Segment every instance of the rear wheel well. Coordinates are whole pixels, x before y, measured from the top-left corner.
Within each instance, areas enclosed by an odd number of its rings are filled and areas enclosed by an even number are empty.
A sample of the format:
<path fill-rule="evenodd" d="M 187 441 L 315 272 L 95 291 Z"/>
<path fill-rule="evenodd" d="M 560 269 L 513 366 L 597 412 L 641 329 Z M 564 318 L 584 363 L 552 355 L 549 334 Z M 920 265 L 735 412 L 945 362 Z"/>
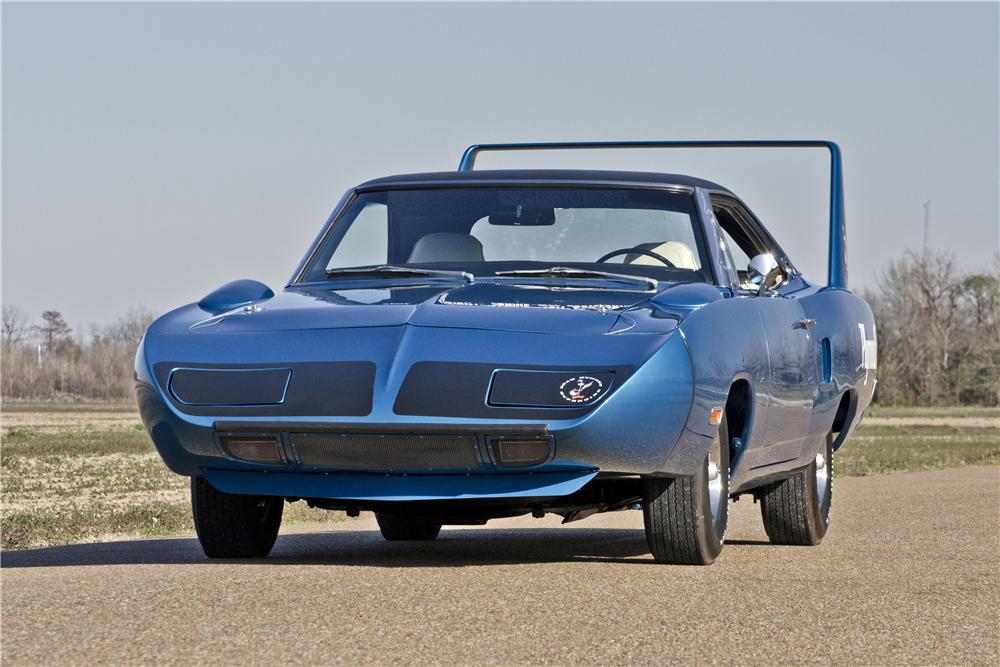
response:
<path fill-rule="evenodd" d="M 753 409 L 753 393 L 749 382 L 743 378 L 734 382 L 730 388 L 725 408 L 725 412 L 729 436 L 729 450 L 731 466 L 738 455 L 738 448 L 733 445 L 737 439 L 745 445 L 749 432 Z"/>

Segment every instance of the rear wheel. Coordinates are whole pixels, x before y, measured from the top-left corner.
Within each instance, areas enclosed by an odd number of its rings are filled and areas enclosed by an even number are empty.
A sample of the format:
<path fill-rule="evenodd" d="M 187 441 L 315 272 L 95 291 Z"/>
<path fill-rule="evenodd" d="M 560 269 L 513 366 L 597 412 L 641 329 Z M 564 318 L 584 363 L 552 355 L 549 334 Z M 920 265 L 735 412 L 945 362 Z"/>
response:
<path fill-rule="evenodd" d="M 790 477 L 770 484 L 762 489 L 759 497 L 762 516 L 766 532 L 772 544 L 812 546 L 820 544 L 828 528 L 832 498 L 832 482 L 833 478 L 832 457 L 833 433 L 827 436 L 823 451 L 817 454 L 809 466 Z"/>
<path fill-rule="evenodd" d="M 645 530 L 648 544 L 655 561 L 660 563 L 706 565 L 712 563 L 721 551 L 728 518 L 729 478 L 729 440 L 726 420 L 724 417 L 719 430 L 699 471 L 694 476 L 671 478 L 647 478 L 643 480 L 643 503 Z"/>
<path fill-rule="evenodd" d="M 389 541 L 418 540 L 432 540 L 437 537 L 442 526 L 441 522 L 433 517 L 375 512 L 376 518 L 383 538 Z"/>
<path fill-rule="evenodd" d="M 258 558 L 267 556 L 275 543 L 282 518 L 284 499 L 280 497 L 229 494 L 218 491 L 202 477 L 194 477 L 191 481 L 191 494 L 194 519 L 197 535 L 205 554 L 210 558 Z"/>

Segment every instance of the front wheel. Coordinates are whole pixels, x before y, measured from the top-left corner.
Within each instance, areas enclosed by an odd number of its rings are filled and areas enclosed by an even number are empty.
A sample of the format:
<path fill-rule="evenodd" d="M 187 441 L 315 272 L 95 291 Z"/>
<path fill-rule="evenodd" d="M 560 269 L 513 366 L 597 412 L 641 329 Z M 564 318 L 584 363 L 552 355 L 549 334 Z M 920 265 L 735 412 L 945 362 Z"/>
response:
<path fill-rule="evenodd" d="M 765 529 L 771 544 L 811 546 L 820 544 L 829 526 L 832 492 L 833 469 L 832 464 L 832 447 L 833 437 L 832 433 L 827 436 L 823 449 L 805 469 L 797 471 L 793 476 L 774 482 L 763 488 L 759 496 L 762 517 Z"/>
<path fill-rule="evenodd" d="M 202 477 L 194 477 L 191 481 L 191 492 L 194 521 L 198 538 L 206 556 L 210 558 L 261 558 L 267 556 L 275 543 L 282 517 L 284 499 L 280 497 L 231 494 L 220 492 Z"/>
<path fill-rule="evenodd" d="M 729 478 L 729 443 L 727 423 L 724 417 L 719 430 L 699 471 L 694 476 L 671 478 L 645 478 L 642 483 L 644 522 L 648 545 L 655 561 L 659 563 L 705 565 L 711 564 L 721 552 L 728 518 Z"/>

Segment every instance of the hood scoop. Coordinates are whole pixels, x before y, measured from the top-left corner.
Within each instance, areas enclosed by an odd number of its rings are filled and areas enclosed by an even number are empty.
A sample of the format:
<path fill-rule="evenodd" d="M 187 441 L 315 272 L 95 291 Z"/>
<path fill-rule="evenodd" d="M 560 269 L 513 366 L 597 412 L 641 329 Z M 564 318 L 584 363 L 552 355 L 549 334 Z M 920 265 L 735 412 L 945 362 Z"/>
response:
<path fill-rule="evenodd" d="M 648 293 L 600 289 L 572 286 L 510 285 L 481 283 L 458 288 L 442 293 L 436 301 L 442 305 L 508 308 L 540 308 L 554 310 L 582 310 L 603 313 L 622 310 L 650 298 Z"/>
<path fill-rule="evenodd" d="M 455 288 L 440 294 L 436 299 L 421 306 L 410 319 L 410 325 L 485 329 L 501 331 L 565 334 L 599 334 L 607 332 L 617 319 L 618 313 L 648 299 L 649 293 L 633 291 L 560 286 L 510 285 L 491 283 L 478 283 Z"/>

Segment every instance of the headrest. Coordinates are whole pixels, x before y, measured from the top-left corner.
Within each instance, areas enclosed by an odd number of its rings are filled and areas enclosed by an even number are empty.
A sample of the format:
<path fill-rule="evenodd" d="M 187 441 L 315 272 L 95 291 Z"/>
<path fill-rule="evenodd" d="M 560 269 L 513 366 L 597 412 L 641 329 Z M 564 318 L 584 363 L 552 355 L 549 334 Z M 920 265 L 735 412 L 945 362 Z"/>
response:
<path fill-rule="evenodd" d="M 483 246 L 479 240 L 467 234 L 453 233 L 433 233 L 421 237 L 414 245 L 407 263 L 465 262 L 484 262 Z"/>

